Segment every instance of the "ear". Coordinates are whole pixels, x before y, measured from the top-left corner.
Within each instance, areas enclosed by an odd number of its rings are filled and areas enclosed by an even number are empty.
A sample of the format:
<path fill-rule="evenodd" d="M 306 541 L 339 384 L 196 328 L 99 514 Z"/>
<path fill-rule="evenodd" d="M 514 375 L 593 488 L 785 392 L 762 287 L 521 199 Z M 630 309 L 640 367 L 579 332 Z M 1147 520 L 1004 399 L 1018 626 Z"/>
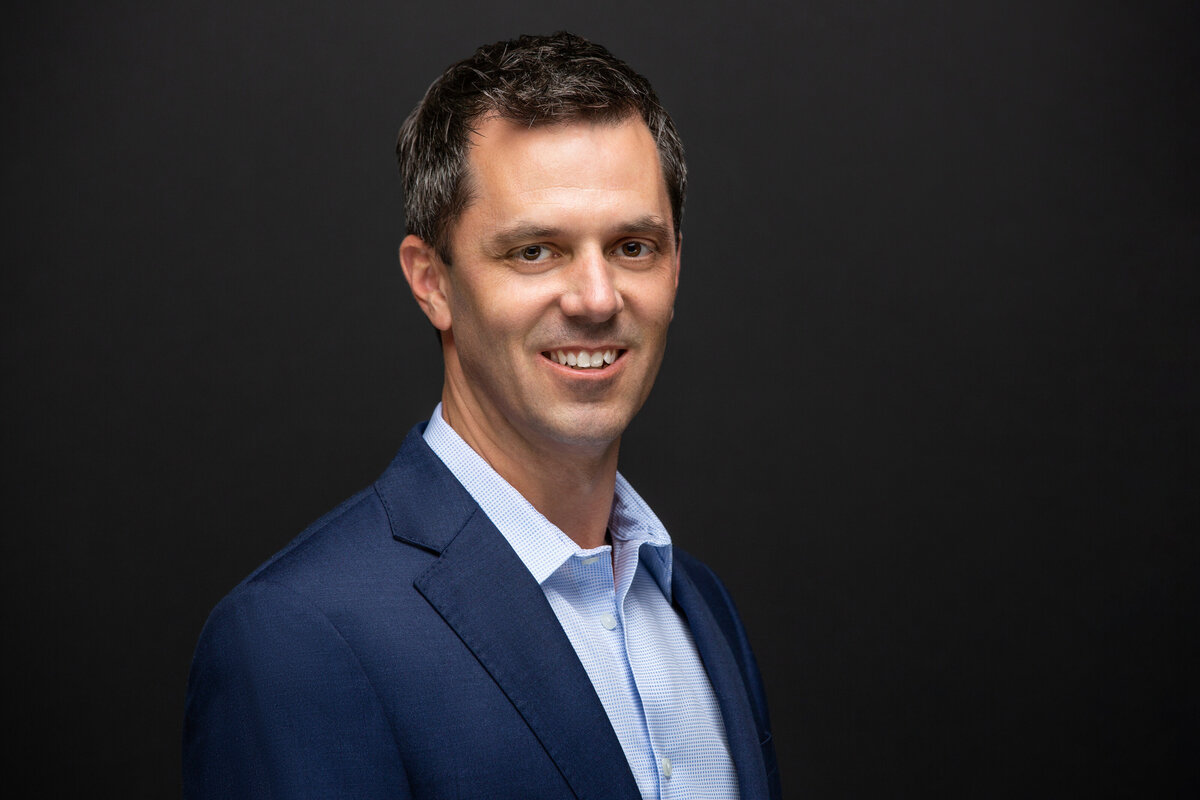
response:
<path fill-rule="evenodd" d="M 435 328 L 441 331 L 450 330 L 451 318 L 446 292 L 446 267 L 432 246 L 419 237 L 409 234 L 402 242 L 399 249 L 399 258 L 402 269 L 414 297 Z"/>

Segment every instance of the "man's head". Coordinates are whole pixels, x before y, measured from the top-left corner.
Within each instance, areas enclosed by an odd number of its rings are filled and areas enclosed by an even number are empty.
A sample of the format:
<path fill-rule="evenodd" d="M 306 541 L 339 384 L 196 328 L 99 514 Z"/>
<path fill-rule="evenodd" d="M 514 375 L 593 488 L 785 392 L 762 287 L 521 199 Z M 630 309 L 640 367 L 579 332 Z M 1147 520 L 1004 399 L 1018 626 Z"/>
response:
<path fill-rule="evenodd" d="M 471 134 L 483 119 L 497 117 L 531 127 L 577 121 L 616 122 L 630 116 L 643 120 L 654 139 L 671 206 L 676 240 L 680 230 L 686 186 L 686 168 L 680 139 L 671 118 L 661 106 L 650 83 L 601 46 L 574 35 L 562 32 L 548 36 L 527 36 L 478 48 L 473 56 L 448 68 L 432 85 L 401 128 L 396 150 L 404 185 L 406 218 L 409 231 L 434 247 L 444 262 L 452 263 L 448 232 L 473 196 L 468 161 Z"/>
<path fill-rule="evenodd" d="M 603 459 L 614 466 L 619 438 L 650 392 L 663 354 L 678 281 L 681 240 L 678 231 L 685 176 L 678 137 L 647 83 L 599 47 L 566 33 L 544 38 L 529 37 L 479 50 L 475 58 L 451 68 L 430 90 L 401 133 L 399 149 L 406 182 L 410 232 L 400 246 L 400 261 L 416 300 L 440 334 L 445 366 L 443 413 L 455 429 L 503 475 L 498 459 L 537 461 L 555 457 Z"/>

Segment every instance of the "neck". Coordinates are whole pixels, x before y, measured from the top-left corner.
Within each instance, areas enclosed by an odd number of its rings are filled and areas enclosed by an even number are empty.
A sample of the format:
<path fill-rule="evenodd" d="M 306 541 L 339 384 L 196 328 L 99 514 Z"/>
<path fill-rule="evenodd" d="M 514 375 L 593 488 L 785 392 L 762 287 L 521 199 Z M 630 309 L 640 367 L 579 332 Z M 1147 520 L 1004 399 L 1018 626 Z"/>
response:
<path fill-rule="evenodd" d="M 606 543 L 607 528 L 613 502 L 619 440 L 601 448 L 590 448 L 567 445 L 539 445 L 515 435 L 501 438 L 496 435 L 496 428 L 461 412 L 448 393 L 444 393 L 442 412 L 445 420 L 465 442 L 544 516 L 583 549 L 593 549 Z"/>

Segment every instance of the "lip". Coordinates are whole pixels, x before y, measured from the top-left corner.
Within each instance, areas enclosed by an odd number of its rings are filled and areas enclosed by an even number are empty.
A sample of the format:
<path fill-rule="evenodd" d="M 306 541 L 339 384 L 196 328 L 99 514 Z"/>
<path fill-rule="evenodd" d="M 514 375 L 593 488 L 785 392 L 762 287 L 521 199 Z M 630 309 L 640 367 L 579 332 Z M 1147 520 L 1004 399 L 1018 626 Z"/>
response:
<path fill-rule="evenodd" d="M 613 376 L 622 370 L 629 349 L 610 344 L 601 345 L 582 345 L 556 346 L 539 351 L 540 360 L 557 372 L 575 379 L 584 380 L 602 380 Z M 589 352 L 612 350 L 616 352 L 616 357 L 612 363 L 600 368 L 581 369 L 561 364 L 552 354 L 560 350 L 564 352 L 577 352 L 581 350 Z"/>

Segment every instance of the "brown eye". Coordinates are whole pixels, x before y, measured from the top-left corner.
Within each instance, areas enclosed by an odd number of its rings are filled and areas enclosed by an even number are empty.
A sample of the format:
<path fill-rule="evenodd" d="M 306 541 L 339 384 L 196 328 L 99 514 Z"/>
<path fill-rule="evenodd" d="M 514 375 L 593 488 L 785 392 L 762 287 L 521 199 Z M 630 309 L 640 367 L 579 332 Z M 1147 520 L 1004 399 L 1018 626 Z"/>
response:
<path fill-rule="evenodd" d="M 624 256 L 636 258 L 645 254 L 647 248 L 641 242 L 626 242 L 621 245 L 621 251 Z"/>
<path fill-rule="evenodd" d="M 543 255 L 543 248 L 538 245 L 532 245 L 524 248 L 519 252 L 522 259 L 529 261 L 537 261 Z"/>

